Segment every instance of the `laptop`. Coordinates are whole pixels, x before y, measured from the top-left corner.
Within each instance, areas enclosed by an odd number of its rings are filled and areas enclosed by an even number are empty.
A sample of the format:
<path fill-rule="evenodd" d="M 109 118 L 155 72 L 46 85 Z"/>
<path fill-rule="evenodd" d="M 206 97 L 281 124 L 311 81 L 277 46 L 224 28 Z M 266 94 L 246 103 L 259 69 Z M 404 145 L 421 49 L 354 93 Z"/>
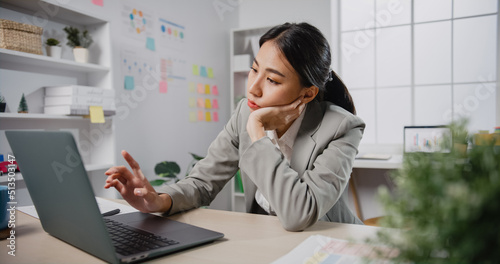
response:
<path fill-rule="evenodd" d="M 437 126 L 404 126 L 404 154 L 413 153 L 449 153 L 451 148 L 451 131 L 449 127 L 442 125 Z"/>
<path fill-rule="evenodd" d="M 108 217 L 103 217 L 98 207 L 93 190 L 72 134 L 68 132 L 28 131 L 6 131 L 5 133 L 20 169 L 44 230 L 51 235 L 103 260 L 110 263 L 127 263 L 145 260 L 210 242 L 223 237 L 222 233 L 167 219 L 156 215 L 137 212 L 116 215 Z M 132 236 L 138 236 L 134 233 L 139 233 L 149 241 L 137 250 L 137 245 L 131 245 Z"/>

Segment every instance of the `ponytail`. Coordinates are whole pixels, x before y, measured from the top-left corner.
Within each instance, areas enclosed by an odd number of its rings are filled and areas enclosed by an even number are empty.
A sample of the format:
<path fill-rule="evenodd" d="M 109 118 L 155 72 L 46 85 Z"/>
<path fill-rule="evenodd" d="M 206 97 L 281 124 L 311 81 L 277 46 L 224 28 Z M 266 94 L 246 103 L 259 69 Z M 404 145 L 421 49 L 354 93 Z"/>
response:
<path fill-rule="evenodd" d="M 323 101 L 328 101 L 341 107 L 355 115 L 356 111 L 353 100 L 346 86 L 337 74 L 332 70 L 329 75 L 329 79 L 325 82 L 325 87 L 322 98 Z"/>

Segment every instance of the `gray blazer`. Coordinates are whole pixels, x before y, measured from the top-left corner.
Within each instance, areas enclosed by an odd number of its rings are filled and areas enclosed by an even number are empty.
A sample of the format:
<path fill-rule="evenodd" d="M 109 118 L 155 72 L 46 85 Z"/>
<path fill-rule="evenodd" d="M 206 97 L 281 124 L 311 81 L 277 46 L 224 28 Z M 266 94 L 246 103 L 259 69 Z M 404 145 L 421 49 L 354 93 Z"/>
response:
<path fill-rule="evenodd" d="M 269 138 L 265 137 L 253 143 L 245 129 L 250 112 L 246 100 L 242 100 L 238 105 L 230 120 L 209 147 L 207 156 L 196 164 L 189 176 L 175 184 L 161 187 L 157 191 L 167 193 L 174 199 L 170 214 L 210 204 L 222 188 L 240 168 L 246 202 L 246 211 L 250 213 L 266 213 L 254 200 L 257 188 L 268 201 L 285 229 L 292 231 L 302 230 L 312 225 L 319 220 L 335 222 L 363 224 L 349 209 L 347 188 L 357 148 L 362 137 L 365 125 L 361 119 L 338 106 L 334 105 L 329 102 L 318 102 L 314 100 L 309 103 L 303 120 L 295 141 L 291 161 L 287 161 L 284 156 L 273 144 Z"/>

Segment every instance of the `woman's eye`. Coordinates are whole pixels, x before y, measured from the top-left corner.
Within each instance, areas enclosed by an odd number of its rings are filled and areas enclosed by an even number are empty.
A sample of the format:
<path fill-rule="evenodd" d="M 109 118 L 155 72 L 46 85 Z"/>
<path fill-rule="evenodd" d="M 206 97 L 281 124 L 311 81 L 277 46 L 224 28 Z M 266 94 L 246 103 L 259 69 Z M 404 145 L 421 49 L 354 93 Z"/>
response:
<path fill-rule="evenodd" d="M 250 67 L 250 68 L 253 72 L 257 72 L 257 71 L 254 67 Z"/>
<path fill-rule="evenodd" d="M 267 78 L 268 81 L 273 84 L 281 84 L 275 81 L 270 78 Z"/>

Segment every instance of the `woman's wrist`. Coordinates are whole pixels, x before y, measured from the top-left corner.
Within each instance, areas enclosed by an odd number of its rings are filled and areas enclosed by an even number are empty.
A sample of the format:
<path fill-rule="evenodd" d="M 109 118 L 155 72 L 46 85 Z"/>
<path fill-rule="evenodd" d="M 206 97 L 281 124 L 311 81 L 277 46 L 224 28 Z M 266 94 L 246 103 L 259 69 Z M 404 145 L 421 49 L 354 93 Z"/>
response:
<path fill-rule="evenodd" d="M 166 212 L 170 211 L 170 210 L 172 206 L 172 200 L 171 196 L 165 193 L 163 193 L 159 194 L 159 196 L 161 205 L 159 211 L 160 212 Z"/>
<path fill-rule="evenodd" d="M 260 122 L 254 118 L 253 118 L 251 114 L 247 123 L 247 131 L 251 140 L 254 142 L 260 139 L 266 135 L 265 132 L 264 125 Z"/>

